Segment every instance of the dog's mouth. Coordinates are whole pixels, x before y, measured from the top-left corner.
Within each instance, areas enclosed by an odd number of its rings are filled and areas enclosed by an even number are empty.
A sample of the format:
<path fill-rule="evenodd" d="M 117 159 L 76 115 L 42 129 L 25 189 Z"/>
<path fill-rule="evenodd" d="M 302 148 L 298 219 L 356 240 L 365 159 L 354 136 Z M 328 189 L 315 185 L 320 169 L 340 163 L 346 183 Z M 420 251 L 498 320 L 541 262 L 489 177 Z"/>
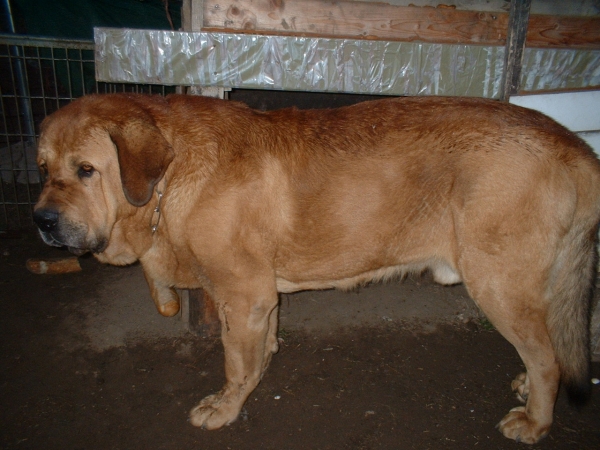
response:
<path fill-rule="evenodd" d="M 90 250 L 84 249 L 83 249 L 67 246 L 68 251 L 77 256 L 80 256 L 88 252 Z"/>
<path fill-rule="evenodd" d="M 97 253 L 102 253 L 106 249 L 107 245 L 106 240 L 100 239 L 92 245 L 88 246 L 76 245 L 72 245 L 55 236 L 50 232 L 39 230 L 41 236 L 44 242 L 48 245 L 56 247 L 66 247 L 69 252 L 77 256 L 80 256 L 88 252 Z"/>
<path fill-rule="evenodd" d="M 38 229 L 38 230 L 43 241 L 48 245 L 56 247 L 62 247 L 66 246 L 66 244 L 55 238 L 52 234 L 52 233 L 44 231 L 40 229 Z"/>

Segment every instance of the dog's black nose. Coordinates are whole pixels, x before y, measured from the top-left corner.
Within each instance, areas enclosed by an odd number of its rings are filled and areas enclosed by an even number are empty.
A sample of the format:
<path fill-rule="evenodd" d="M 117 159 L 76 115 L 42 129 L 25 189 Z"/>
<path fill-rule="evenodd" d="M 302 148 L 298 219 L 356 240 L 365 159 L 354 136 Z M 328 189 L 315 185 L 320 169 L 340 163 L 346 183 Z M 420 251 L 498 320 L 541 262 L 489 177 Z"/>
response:
<path fill-rule="evenodd" d="M 49 232 L 55 229 L 58 223 L 59 215 L 57 211 L 52 209 L 39 209 L 34 212 L 33 217 L 34 221 L 42 231 Z"/>

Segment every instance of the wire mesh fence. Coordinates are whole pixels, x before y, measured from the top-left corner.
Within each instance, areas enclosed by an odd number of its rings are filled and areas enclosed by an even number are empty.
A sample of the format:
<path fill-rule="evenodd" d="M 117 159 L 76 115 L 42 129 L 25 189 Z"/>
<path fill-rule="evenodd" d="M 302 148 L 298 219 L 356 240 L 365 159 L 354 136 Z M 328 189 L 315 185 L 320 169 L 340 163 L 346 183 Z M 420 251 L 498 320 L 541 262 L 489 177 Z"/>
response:
<path fill-rule="evenodd" d="M 175 87 L 171 86 L 112 83 L 100 83 L 95 81 L 94 54 L 94 41 L 52 39 L 0 34 L 0 227 L 0 231 L 22 230 L 32 226 L 32 209 L 41 191 L 41 181 L 36 162 L 36 147 L 40 124 L 44 117 L 77 98 L 90 93 L 132 92 L 159 94 L 164 95 L 175 91 Z"/>

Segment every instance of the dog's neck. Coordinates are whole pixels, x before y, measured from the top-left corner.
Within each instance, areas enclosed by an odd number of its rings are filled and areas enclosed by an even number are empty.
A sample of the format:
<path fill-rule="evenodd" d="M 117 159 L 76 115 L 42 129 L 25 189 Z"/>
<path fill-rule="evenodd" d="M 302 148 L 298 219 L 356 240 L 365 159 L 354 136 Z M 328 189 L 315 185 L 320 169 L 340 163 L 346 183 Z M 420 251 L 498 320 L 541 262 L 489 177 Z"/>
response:
<path fill-rule="evenodd" d="M 162 180 L 157 183 L 155 191 L 157 200 L 156 201 L 156 205 L 152 213 L 150 223 L 150 227 L 152 234 L 155 234 L 159 226 L 162 213 L 162 201 L 166 187 L 166 176 L 163 176 Z"/>

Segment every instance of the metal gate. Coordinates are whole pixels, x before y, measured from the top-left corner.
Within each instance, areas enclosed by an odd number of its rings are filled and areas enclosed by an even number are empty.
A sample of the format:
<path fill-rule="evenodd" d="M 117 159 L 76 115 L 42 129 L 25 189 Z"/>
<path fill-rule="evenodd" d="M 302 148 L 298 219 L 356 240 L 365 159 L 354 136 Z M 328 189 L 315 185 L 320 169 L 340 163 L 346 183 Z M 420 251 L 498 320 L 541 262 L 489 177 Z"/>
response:
<path fill-rule="evenodd" d="M 175 91 L 175 87 L 154 85 L 99 83 L 95 81 L 94 54 L 94 41 L 52 39 L 0 34 L 0 231 L 15 231 L 32 227 L 32 209 L 41 191 L 41 182 L 36 163 L 36 146 L 40 124 L 44 117 L 78 97 L 89 93 L 134 92 L 160 94 L 164 95 Z"/>

